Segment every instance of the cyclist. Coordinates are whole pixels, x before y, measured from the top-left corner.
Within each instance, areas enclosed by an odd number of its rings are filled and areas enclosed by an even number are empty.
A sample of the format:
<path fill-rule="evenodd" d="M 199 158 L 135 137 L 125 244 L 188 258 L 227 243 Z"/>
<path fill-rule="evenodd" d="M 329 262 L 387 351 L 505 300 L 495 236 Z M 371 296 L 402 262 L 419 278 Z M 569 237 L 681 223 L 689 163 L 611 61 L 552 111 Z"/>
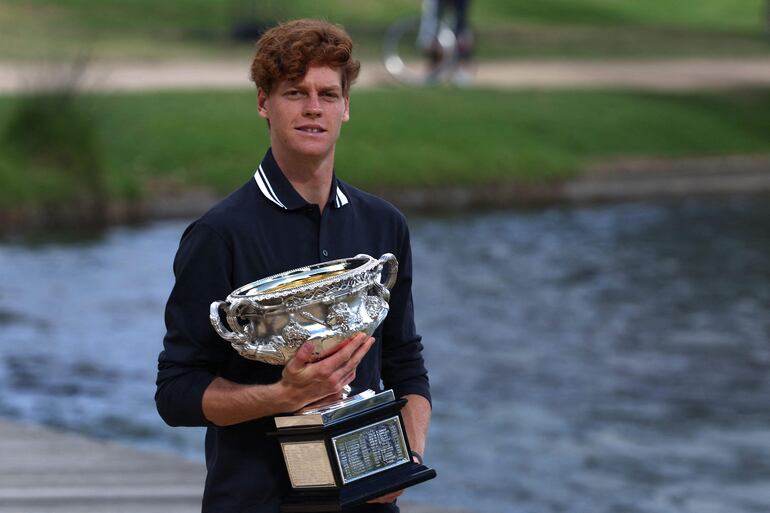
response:
<path fill-rule="evenodd" d="M 418 36 L 418 42 L 428 61 L 430 68 L 429 78 L 437 81 L 441 62 L 447 57 L 456 59 L 458 65 L 453 77 L 454 81 L 459 84 L 465 84 L 471 79 L 469 67 L 473 46 L 473 34 L 468 23 L 468 9 L 470 0 L 423 0 L 422 11 Z M 452 28 L 456 37 L 455 56 L 450 56 L 443 55 L 443 49 L 438 40 L 441 20 L 448 10 L 452 10 L 454 15 L 454 23 Z"/>

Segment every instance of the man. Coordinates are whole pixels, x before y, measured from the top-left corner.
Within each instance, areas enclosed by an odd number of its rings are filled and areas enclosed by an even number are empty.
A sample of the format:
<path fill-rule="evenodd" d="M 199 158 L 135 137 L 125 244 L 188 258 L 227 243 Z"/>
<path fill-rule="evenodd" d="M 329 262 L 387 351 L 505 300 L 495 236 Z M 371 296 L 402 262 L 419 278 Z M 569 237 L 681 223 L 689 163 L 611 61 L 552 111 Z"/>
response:
<path fill-rule="evenodd" d="M 468 22 L 469 0 L 423 0 L 418 37 L 418 41 L 428 61 L 431 71 L 430 80 L 438 80 L 441 72 L 441 64 L 456 58 L 457 66 L 453 73 L 452 79 L 456 85 L 464 86 L 469 85 L 472 78 L 470 66 L 473 49 L 474 37 L 473 33 Z M 441 24 L 448 10 L 454 13 L 452 28 L 456 37 L 455 56 L 442 55 L 443 51 L 442 46 L 438 39 Z"/>
<path fill-rule="evenodd" d="M 392 388 L 398 397 L 409 399 L 402 412 L 415 459 L 421 459 L 430 415 L 429 386 L 421 354 L 422 346 L 414 327 L 411 288 L 411 255 L 408 230 L 403 216 L 390 205 L 339 180 L 334 173 L 334 154 L 341 127 L 350 118 L 349 88 L 358 75 L 359 63 L 352 58 L 352 41 L 341 28 L 321 21 L 297 20 L 271 29 L 259 40 L 250 75 L 257 86 L 258 114 L 267 120 L 271 146 L 251 180 L 190 225 L 183 234 L 174 264 L 176 282 L 167 303 L 164 348 L 159 357 L 156 400 L 159 413 L 171 426 L 207 426 L 206 443 L 207 478 L 203 498 L 203 512 L 275 512 L 290 486 L 278 443 L 264 434 L 274 429 L 272 415 L 296 411 L 309 404 L 338 399 L 344 386 L 350 384 L 354 390 Z M 400 271 L 391 293 L 389 315 L 371 338 L 360 334 L 346 341 L 339 352 L 312 364 L 309 344 L 304 345 L 284 368 L 242 358 L 212 330 L 208 320 L 208 305 L 242 285 L 288 269 L 363 253 L 379 256 L 389 251 L 398 257 Z M 358 511 L 399 511 L 394 503 L 400 491 L 354 509 Z"/>

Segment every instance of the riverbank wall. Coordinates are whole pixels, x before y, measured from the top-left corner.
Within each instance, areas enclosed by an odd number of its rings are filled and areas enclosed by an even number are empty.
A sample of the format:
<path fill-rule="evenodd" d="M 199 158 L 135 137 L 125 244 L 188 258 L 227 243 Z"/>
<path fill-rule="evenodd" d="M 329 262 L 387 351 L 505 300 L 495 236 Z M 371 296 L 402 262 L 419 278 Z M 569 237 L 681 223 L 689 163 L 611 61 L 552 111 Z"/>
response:
<path fill-rule="evenodd" d="M 770 194 L 770 156 L 736 156 L 677 159 L 620 159 L 591 166 L 576 178 L 559 182 L 536 184 L 505 183 L 472 186 L 420 187 L 392 187 L 370 190 L 406 212 L 422 214 L 498 209 L 540 207 L 550 205 L 581 205 L 604 202 L 642 201 L 699 196 L 720 196 L 758 194 Z M 190 187 L 159 193 L 148 191 L 144 198 L 131 202 L 113 202 L 97 213 L 91 205 L 67 205 L 55 207 L 27 206 L 0 210 L 0 234 L 61 228 L 65 229 L 136 223 L 156 219 L 193 218 L 203 213 L 220 198 L 212 192 L 205 189 Z"/>

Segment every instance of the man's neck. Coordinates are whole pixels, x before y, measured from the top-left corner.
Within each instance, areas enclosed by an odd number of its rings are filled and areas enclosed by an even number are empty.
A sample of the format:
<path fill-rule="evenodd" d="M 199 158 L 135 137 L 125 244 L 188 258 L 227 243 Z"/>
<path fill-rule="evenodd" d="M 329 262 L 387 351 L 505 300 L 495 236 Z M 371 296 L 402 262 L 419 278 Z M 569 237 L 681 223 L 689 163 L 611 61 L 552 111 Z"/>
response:
<path fill-rule="evenodd" d="M 297 192 L 309 203 L 317 205 L 322 214 L 329 198 L 333 173 L 334 151 L 325 157 L 313 158 L 282 153 L 273 148 L 273 155 L 278 165 Z"/>

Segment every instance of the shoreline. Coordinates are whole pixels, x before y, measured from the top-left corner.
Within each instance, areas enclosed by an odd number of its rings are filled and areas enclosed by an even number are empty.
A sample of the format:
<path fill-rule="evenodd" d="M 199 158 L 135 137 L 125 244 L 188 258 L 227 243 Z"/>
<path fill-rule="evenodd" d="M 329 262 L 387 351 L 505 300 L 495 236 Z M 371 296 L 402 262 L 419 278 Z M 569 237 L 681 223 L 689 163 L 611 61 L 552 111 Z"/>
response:
<path fill-rule="evenodd" d="M 536 207 L 551 205 L 572 205 L 710 196 L 770 194 L 770 155 L 760 156 L 735 155 L 723 157 L 707 157 L 676 159 L 621 159 L 594 165 L 575 178 L 548 184 L 494 184 L 474 186 L 420 187 L 392 187 L 370 188 L 369 191 L 380 196 L 406 212 L 422 214 Z M 0 210 L 0 233 L 4 234 L 62 228 L 98 227 L 137 223 L 160 219 L 192 218 L 201 215 L 221 197 L 209 190 L 191 187 L 151 196 L 135 202 L 113 201 L 96 210 L 93 205 L 65 205 L 57 207 L 23 206 Z"/>
<path fill-rule="evenodd" d="M 553 205 L 573 205 L 711 196 L 770 194 L 770 155 L 750 156 L 734 156 L 673 159 L 652 158 L 615 160 L 593 165 L 575 178 L 551 183 L 532 184 L 512 183 L 435 187 L 390 187 L 368 188 L 368 192 L 378 195 L 405 212 L 423 214 L 517 208 L 529 208 Z M 97 211 L 93 204 L 65 205 L 56 207 L 28 206 L 0 209 L 0 235 L 53 229 L 96 228 L 113 225 L 132 224 L 161 219 L 193 218 L 202 214 L 221 197 L 209 190 L 197 187 L 191 187 L 173 191 L 167 191 L 135 201 L 115 201 Z"/>

